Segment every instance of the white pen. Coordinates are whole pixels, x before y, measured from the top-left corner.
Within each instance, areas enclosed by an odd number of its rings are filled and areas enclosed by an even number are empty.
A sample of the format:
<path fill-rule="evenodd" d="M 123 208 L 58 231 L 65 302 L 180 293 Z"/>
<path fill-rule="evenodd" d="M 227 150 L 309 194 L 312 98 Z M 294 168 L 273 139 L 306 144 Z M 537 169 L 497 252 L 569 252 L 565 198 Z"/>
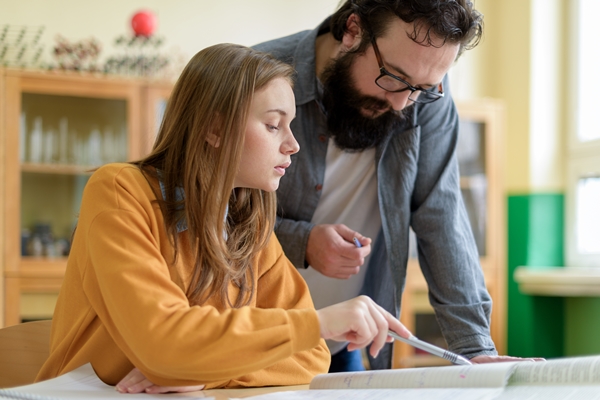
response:
<path fill-rule="evenodd" d="M 442 348 L 433 345 L 426 342 L 422 341 L 413 335 L 411 335 L 409 339 L 400 336 L 394 332 L 388 329 L 388 335 L 398 340 L 425 351 L 436 356 L 443 358 L 450 361 L 454 364 L 461 365 L 473 365 L 470 361 L 464 357 L 451 352 Z"/>

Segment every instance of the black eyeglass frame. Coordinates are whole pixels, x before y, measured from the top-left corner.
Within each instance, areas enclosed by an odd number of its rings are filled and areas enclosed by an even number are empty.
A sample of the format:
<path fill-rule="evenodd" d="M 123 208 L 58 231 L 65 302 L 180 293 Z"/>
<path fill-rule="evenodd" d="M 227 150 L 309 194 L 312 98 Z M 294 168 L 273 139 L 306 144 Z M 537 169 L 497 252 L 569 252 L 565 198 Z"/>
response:
<path fill-rule="evenodd" d="M 419 87 L 415 87 L 405 80 L 389 72 L 385 67 L 382 60 L 375 38 L 372 38 L 371 42 L 377 59 L 380 72 L 380 75 L 375 80 L 375 84 L 379 87 L 389 92 L 393 92 L 395 93 L 410 90 L 409 100 L 415 103 L 424 104 L 428 104 L 438 100 L 444 96 L 443 85 L 441 81 L 437 86 L 438 93 L 430 91 L 436 87 L 429 89 L 424 89 Z M 390 77 L 406 85 L 406 87 L 398 90 L 390 90 L 380 85 L 378 82 L 384 76 Z M 419 99 L 419 94 L 416 99 L 412 98 L 413 94 L 418 91 L 419 92 L 427 93 L 428 98 L 422 99 L 424 98 Z"/>

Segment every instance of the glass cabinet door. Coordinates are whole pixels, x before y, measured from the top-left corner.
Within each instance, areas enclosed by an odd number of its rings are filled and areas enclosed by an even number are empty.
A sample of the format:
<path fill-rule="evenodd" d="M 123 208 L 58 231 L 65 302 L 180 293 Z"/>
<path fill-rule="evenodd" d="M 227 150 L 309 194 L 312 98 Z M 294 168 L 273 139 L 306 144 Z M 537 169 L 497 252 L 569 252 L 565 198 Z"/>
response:
<path fill-rule="evenodd" d="M 145 153 L 149 153 L 152 148 L 162 122 L 166 110 L 168 99 L 172 89 L 172 85 L 167 83 L 153 83 L 144 89 L 143 103 L 144 103 L 143 109 L 145 113 L 144 118 L 144 127 L 143 125 L 144 139 L 142 145 L 142 149 Z"/>
<path fill-rule="evenodd" d="M 123 162 L 128 159 L 127 106 L 125 99 L 91 98 L 31 93 L 22 93 L 19 150 L 21 177 L 21 257 L 62 257 L 68 255 L 71 235 L 75 225 L 83 190 L 92 169 L 109 162 Z"/>
<path fill-rule="evenodd" d="M 460 186 L 463 199 L 480 257 L 486 256 L 487 197 L 486 152 L 485 124 L 479 121 L 461 119 L 459 126 L 459 135 L 457 149 L 460 177 Z"/>

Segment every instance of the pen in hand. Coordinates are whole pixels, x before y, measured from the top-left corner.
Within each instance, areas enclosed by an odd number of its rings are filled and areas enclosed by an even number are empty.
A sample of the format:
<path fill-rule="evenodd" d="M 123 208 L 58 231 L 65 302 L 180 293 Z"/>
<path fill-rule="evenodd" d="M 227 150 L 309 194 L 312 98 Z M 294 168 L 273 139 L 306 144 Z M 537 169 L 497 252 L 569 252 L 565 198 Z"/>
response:
<path fill-rule="evenodd" d="M 473 365 L 470 361 L 464 357 L 456 354 L 444 349 L 420 340 L 416 337 L 411 335 L 408 339 L 400 336 L 393 331 L 389 330 L 387 334 L 397 340 L 398 340 L 425 351 L 436 356 L 443 358 L 450 361 L 454 364 L 461 365 Z"/>
<path fill-rule="evenodd" d="M 355 237 L 354 236 L 353 241 L 354 243 L 357 248 L 361 248 L 362 246 L 362 245 L 359 240 Z"/>

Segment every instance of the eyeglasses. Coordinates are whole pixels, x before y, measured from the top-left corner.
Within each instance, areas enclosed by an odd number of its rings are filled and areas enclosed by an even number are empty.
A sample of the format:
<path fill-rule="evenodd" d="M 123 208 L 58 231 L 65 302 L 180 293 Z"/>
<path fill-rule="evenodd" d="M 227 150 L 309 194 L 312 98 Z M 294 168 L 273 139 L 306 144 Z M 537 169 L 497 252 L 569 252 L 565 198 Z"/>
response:
<path fill-rule="evenodd" d="M 441 82 L 436 86 L 430 89 L 425 89 L 413 86 L 403 79 L 393 74 L 386 70 L 383 64 L 380 53 L 374 38 L 372 40 L 373 48 L 377 59 L 380 71 L 380 75 L 375 79 L 375 83 L 381 88 L 390 92 L 402 92 L 408 90 L 412 91 L 408 98 L 415 103 L 426 104 L 431 103 L 444 97 L 443 86 Z"/>

